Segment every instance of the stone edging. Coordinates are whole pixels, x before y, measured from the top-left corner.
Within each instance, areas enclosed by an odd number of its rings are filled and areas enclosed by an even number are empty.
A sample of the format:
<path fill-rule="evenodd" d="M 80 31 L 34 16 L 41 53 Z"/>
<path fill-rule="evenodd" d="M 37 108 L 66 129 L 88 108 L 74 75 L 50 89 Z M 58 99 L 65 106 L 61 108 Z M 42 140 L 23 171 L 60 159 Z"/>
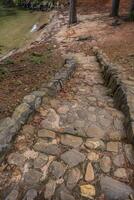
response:
<path fill-rule="evenodd" d="M 62 88 L 65 82 L 69 79 L 70 79 L 74 72 L 76 68 L 75 60 L 71 59 L 66 59 L 64 65 L 64 66 L 59 72 L 55 74 L 55 76 L 47 85 L 43 84 L 39 90 L 35 91 L 24 97 L 22 103 L 16 108 L 11 117 L 9 117 L 5 118 L 0 121 L 0 162 L 2 161 L 6 152 L 10 149 L 12 141 L 15 136 L 21 128 L 27 121 L 28 119 L 36 110 L 41 105 L 43 97 L 48 96 L 55 96 Z"/>
<path fill-rule="evenodd" d="M 130 94 L 129 90 L 130 90 L 129 86 L 124 83 L 119 74 L 117 65 L 112 64 L 106 54 L 101 51 L 98 47 L 93 47 L 93 51 L 96 56 L 101 68 L 101 70 L 104 81 L 105 86 L 108 87 L 110 95 L 113 97 L 116 108 L 123 112 L 124 116 L 125 114 L 125 119 L 124 126 L 125 128 L 128 141 L 134 145 L 134 116 L 132 100 L 133 98 L 132 94 Z"/>

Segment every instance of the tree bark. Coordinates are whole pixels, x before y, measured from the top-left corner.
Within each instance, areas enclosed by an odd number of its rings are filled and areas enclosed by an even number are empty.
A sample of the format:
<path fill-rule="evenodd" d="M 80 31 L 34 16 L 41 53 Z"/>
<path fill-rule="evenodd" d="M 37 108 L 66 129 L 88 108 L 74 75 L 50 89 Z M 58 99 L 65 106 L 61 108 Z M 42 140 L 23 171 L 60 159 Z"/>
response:
<path fill-rule="evenodd" d="M 131 0 L 131 2 L 130 13 L 134 12 L 134 0 Z"/>
<path fill-rule="evenodd" d="M 77 23 L 77 15 L 76 10 L 77 0 L 70 0 L 69 11 L 69 24 L 72 24 Z"/>
<path fill-rule="evenodd" d="M 112 11 L 111 16 L 113 17 L 117 17 L 119 13 L 120 0 L 112 0 Z"/>

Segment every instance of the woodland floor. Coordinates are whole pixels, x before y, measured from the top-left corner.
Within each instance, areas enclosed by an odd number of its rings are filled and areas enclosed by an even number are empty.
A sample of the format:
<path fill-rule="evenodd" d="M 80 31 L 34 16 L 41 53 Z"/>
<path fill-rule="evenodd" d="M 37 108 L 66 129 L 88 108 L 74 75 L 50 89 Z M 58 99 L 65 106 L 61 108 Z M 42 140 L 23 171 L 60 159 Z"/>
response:
<path fill-rule="evenodd" d="M 122 65 L 123 72 L 122 74 L 127 80 L 133 77 L 133 52 L 134 48 L 132 23 L 125 22 L 121 20 L 121 25 L 116 27 L 111 25 L 114 19 L 110 18 L 106 12 L 110 4 L 107 3 L 105 11 L 99 8 L 100 4 L 97 4 L 97 8 L 93 6 L 85 10 L 84 2 L 82 7 L 78 9 L 79 13 L 78 17 L 79 23 L 68 28 L 68 21 L 67 12 L 61 13 L 57 16 L 57 23 L 55 27 L 56 32 L 51 37 L 50 43 L 37 47 L 22 54 L 15 55 L 15 61 L 11 57 L 8 62 L 12 59 L 16 64 L 7 64 L 12 70 L 23 68 L 15 76 L 11 74 L 9 79 L 4 77 L 1 82 L 5 88 L 6 94 L 4 98 L 9 99 L 2 108 L 4 109 L 10 104 L 19 102 L 24 95 L 34 88 L 38 87 L 45 79 L 48 80 L 58 69 L 62 60 L 61 55 L 65 57 L 72 58 L 76 61 L 76 70 L 72 77 L 58 94 L 54 98 L 45 96 L 41 106 L 17 135 L 13 142 L 12 147 L 2 163 L 0 167 L 0 197 L 2 200 L 6 199 L 21 200 L 42 200 L 46 199 L 59 200 L 83 200 L 87 199 L 98 200 L 132 200 L 134 197 L 134 192 L 133 188 L 134 184 L 133 173 L 134 166 L 133 147 L 128 142 L 126 138 L 126 133 L 124 129 L 124 115 L 114 107 L 113 99 L 107 95 L 107 88 L 104 86 L 99 64 L 92 52 L 92 45 L 100 46 L 111 59 L 113 61 Z M 11 84 L 10 79 L 13 81 L 12 86 L 13 87 L 12 94 L 16 94 L 17 98 L 9 97 L 9 88 Z M 14 80 L 16 76 L 20 77 L 18 86 Z M 80 38 L 88 36 L 87 40 L 80 40 Z M 27 80 L 23 88 L 23 82 Z M 35 64 L 30 64 L 32 60 Z M 29 67 L 24 69 L 24 65 Z M 16 90 L 21 91 L 19 94 Z M 46 62 L 44 63 L 44 57 Z"/>
<path fill-rule="evenodd" d="M 14 56 L 13 56 L 1 63 L 0 72 L 0 118 L 8 116 L 12 113 L 14 109 L 19 103 L 25 94 L 26 94 L 30 91 L 35 89 L 39 87 L 42 82 L 47 81 L 59 68 L 62 65 L 60 53 L 56 46 L 50 43 L 42 44 L 24 53 L 20 53 Z M 126 22 L 120 19 L 121 25 L 117 26 L 111 26 L 113 19 L 108 16 L 108 14 L 110 11 L 110 2 L 107 0 L 98 2 L 92 1 L 80 1 L 78 8 L 78 12 L 84 20 L 84 15 L 86 20 L 87 16 L 92 17 L 92 14 L 99 15 L 92 20 L 89 20 L 90 23 L 85 24 L 82 28 L 84 29 L 84 26 L 87 30 L 82 32 L 85 34 L 93 36 L 99 46 L 103 49 L 113 62 L 120 64 L 127 69 L 126 72 L 129 77 L 129 73 L 132 77 L 134 73 L 133 69 L 134 61 L 134 42 L 133 37 L 134 33 L 133 24 L 132 22 Z M 122 1 L 121 6 L 121 16 L 125 15 L 128 8 L 128 4 L 126 1 Z M 68 31 L 68 36 L 73 37 L 77 35 L 81 35 L 82 31 L 77 29 L 77 33 Z M 85 52 L 91 51 L 88 45 L 88 41 L 81 44 L 81 48 L 83 47 Z M 75 51 L 75 47 L 77 50 L 77 44 L 76 48 L 74 44 L 70 47 Z M 35 55 L 37 51 L 40 55 Z"/>

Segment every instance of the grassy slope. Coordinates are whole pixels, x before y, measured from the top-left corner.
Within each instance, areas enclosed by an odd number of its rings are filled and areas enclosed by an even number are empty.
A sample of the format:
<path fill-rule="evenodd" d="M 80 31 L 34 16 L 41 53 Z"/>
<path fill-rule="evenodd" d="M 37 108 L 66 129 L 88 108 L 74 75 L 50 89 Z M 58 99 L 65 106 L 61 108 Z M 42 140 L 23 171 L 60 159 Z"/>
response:
<path fill-rule="evenodd" d="M 39 33 L 30 33 L 30 30 L 33 25 L 37 23 L 41 24 L 45 23 L 48 19 L 48 15 L 47 13 L 37 12 L 30 13 L 29 11 L 20 10 L 14 9 L 16 8 L 10 9 L 5 9 L 0 6 L 0 53 L 3 54 L 12 49 L 21 47 L 27 43 L 34 40 L 38 34 Z"/>

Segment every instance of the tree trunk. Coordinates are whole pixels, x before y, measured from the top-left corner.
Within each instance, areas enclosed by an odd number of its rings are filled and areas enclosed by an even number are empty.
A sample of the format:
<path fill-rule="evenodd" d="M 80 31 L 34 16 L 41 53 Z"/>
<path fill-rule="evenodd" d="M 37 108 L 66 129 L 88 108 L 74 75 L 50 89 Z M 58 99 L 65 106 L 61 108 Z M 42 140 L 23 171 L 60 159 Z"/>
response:
<path fill-rule="evenodd" d="M 70 0 L 69 13 L 69 24 L 73 24 L 77 22 L 77 15 L 76 10 L 77 0 Z"/>
<path fill-rule="evenodd" d="M 131 2 L 130 13 L 134 12 L 134 0 L 131 0 Z"/>
<path fill-rule="evenodd" d="M 112 0 L 112 11 L 111 16 L 113 17 L 117 17 L 118 16 L 119 10 L 120 0 Z"/>
<path fill-rule="evenodd" d="M 134 21 L 134 0 L 131 0 L 131 3 L 129 15 L 129 19 L 132 21 Z"/>

